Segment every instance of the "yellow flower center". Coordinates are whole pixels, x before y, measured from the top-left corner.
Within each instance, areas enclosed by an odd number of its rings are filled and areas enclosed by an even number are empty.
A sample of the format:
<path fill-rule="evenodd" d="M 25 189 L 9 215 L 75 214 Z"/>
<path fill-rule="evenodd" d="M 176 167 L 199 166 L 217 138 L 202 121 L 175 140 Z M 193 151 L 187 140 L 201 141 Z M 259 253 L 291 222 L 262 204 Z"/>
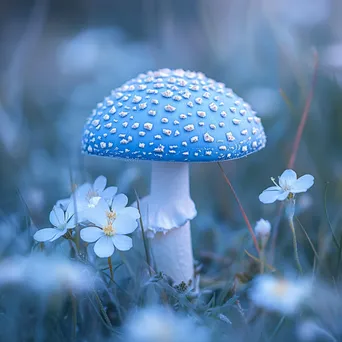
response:
<path fill-rule="evenodd" d="M 116 219 L 117 215 L 116 212 L 112 211 L 108 211 L 106 214 L 107 217 L 110 222 L 112 222 Z"/>
<path fill-rule="evenodd" d="M 278 297 L 282 297 L 286 295 L 289 289 L 289 283 L 287 281 L 283 280 L 279 280 L 275 286 L 274 286 L 272 290 L 273 294 L 277 296 Z"/>
<path fill-rule="evenodd" d="M 104 234 L 108 236 L 112 236 L 115 235 L 116 231 L 112 224 L 109 224 L 105 226 L 104 225 L 103 230 Z"/>

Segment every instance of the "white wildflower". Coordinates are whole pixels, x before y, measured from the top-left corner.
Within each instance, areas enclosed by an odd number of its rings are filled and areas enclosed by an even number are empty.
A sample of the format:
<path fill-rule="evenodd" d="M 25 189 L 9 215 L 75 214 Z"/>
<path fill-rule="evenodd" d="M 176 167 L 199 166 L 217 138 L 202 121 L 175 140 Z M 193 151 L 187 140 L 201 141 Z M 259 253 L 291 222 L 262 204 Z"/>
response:
<path fill-rule="evenodd" d="M 106 188 L 107 180 L 105 176 L 98 176 L 93 184 L 86 183 L 77 188 L 74 193 L 72 197 L 70 202 L 72 206 L 76 206 L 76 210 L 79 216 L 79 221 L 83 221 L 88 212 L 95 208 L 99 202 L 101 198 L 107 201 L 111 201 L 117 192 L 117 187 L 110 187 Z"/>
<path fill-rule="evenodd" d="M 44 228 L 37 231 L 33 236 L 36 241 L 41 242 L 49 241 L 51 242 L 56 240 L 62 236 L 67 233 L 68 229 L 72 229 L 75 228 L 76 224 L 74 217 L 70 204 L 66 210 L 63 210 L 60 206 L 55 205 L 50 213 L 49 219 L 51 224 L 52 224 L 53 228 Z"/>
<path fill-rule="evenodd" d="M 125 195 L 121 196 L 119 195 L 114 197 L 114 198 L 110 206 L 105 200 L 100 200 L 98 204 L 89 217 L 88 215 L 88 220 L 96 226 L 89 226 L 81 230 L 81 238 L 86 242 L 90 243 L 95 242 L 94 249 L 95 254 L 100 257 L 110 257 L 114 252 L 116 248 L 121 251 L 126 251 L 132 248 L 132 239 L 125 235 L 132 233 L 138 226 L 137 220 L 139 217 L 139 211 L 135 208 L 129 207 L 125 207 L 127 203 Z"/>
<path fill-rule="evenodd" d="M 314 183 L 314 177 L 309 174 L 304 175 L 297 179 L 297 175 L 294 170 L 289 169 L 285 170 L 279 178 L 279 184 L 277 184 L 273 178 L 271 178 L 275 186 L 270 187 L 263 191 L 259 196 L 260 201 L 266 204 L 275 202 L 277 200 L 283 201 L 289 197 L 293 196 L 297 193 L 306 192 Z"/>
<path fill-rule="evenodd" d="M 168 310 L 164 308 L 155 307 L 151 307 L 137 312 L 130 317 L 124 331 L 125 333 L 124 340 L 132 342 L 159 342 L 163 341 L 174 342 L 195 341 L 200 342 L 206 342 L 210 340 L 208 330 L 195 324 L 190 318 L 184 317 L 180 314 L 176 316 L 171 309 Z"/>
<path fill-rule="evenodd" d="M 49 292 L 65 290 L 83 291 L 91 289 L 96 279 L 95 275 L 91 269 L 82 264 L 71 261 L 63 257 L 51 256 L 40 254 L 36 254 L 28 256 L 22 257 L 17 256 L 6 259 L 0 262 L 0 286 L 4 285 L 21 284 L 27 288 L 41 292 Z"/>
<path fill-rule="evenodd" d="M 256 278 L 252 287 L 249 293 L 250 299 L 259 307 L 272 311 L 276 311 L 286 315 L 294 314 L 300 307 L 304 300 L 305 300 L 311 295 L 311 283 L 306 279 L 304 279 L 293 281 L 277 278 L 270 275 L 263 275 Z"/>

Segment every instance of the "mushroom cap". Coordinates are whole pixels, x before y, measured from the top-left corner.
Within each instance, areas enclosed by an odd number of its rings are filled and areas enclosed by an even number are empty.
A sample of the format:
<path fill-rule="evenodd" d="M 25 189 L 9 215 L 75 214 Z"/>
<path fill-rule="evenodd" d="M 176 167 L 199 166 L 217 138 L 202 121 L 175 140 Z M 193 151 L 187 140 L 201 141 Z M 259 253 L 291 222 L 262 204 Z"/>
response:
<path fill-rule="evenodd" d="M 180 70 L 163 69 L 155 72 L 150 71 L 127 82 L 119 88 L 112 91 L 110 95 L 97 105 L 85 125 L 82 143 L 83 152 L 94 155 L 131 159 L 184 162 L 210 162 L 235 159 L 246 156 L 263 148 L 266 143 L 266 136 L 260 119 L 247 103 L 224 85 L 207 77 L 202 73 Z"/>

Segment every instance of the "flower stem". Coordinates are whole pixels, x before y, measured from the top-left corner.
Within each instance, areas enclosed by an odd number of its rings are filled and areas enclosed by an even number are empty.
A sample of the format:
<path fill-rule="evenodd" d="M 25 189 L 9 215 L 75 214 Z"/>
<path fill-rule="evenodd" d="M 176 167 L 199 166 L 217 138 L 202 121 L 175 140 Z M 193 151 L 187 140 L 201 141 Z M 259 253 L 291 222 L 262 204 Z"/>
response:
<path fill-rule="evenodd" d="M 76 339 L 77 329 L 77 301 L 73 293 L 71 291 L 70 295 L 71 295 L 72 308 L 72 312 L 73 330 L 72 335 L 74 340 Z"/>
<path fill-rule="evenodd" d="M 301 275 L 303 274 L 303 271 L 300 262 L 298 253 L 297 242 L 296 234 L 294 225 L 293 220 L 293 216 L 290 216 L 289 219 L 289 224 L 292 232 L 293 238 L 293 239 L 294 257 L 297 264 L 297 267 Z"/>
<path fill-rule="evenodd" d="M 260 248 L 260 254 L 259 252 L 260 262 L 260 274 L 263 274 L 265 271 L 265 255 L 264 248 Z"/>
<path fill-rule="evenodd" d="M 110 272 L 111 281 L 114 281 L 114 278 L 113 269 L 111 257 L 108 257 L 108 264 Z"/>

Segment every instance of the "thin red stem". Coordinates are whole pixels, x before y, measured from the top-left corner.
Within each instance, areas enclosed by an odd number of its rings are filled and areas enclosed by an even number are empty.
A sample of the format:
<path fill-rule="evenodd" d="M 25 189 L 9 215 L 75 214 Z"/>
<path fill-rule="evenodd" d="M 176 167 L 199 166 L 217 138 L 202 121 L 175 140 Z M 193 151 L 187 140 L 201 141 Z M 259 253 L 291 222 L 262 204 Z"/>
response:
<path fill-rule="evenodd" d="M 251 225 L 246 213 L 232 185 L 224 171 L 220 163 L 218 161 L 218 165 L 222 173 L 225 180 L 229 186 L 237 202 L 241 212 L 246 224 L 249 231 L 252 237 L 254 245 L 259 255 L 260 255 L 260 250 L 257 239 Z"/>
<path fill-rule="evenodd" d="M 306 101 L 304 109 L 300 123 L 298 127 L 291 155 L 288 164 L 288 169 L 292 169 L 294 165 L 296 158 L 298 150 L 302 136 L 307 120 L 311 105 L 313 97 L 317 79 L 318 63 L 318 56 L 317 52 L 315 52 L 314 57 L 314 71 L 311 84 L 310 90 L 308 95 Z"/>
<path fill-rule="evenodd" d="M 297 155 L 298 150 L 302 136 L 307 120 L 311 105 L 317 80 L 318 64 L 319 61 L 317 51 L 314 54 L 314 70 L 312 78 L 310 90 L 306 100 L 300 123 L 298 127 L 295 139 L 289 161 L 287 167 L 288 169 L 292 169 L 295 163 Z M 277 222 L 274 227 L 273 232 L 271 251 L 272 251 L 271 255 L 271 259 L 273 259 L 275 249 L 276 245 L 276 241 L 278 233 L 278 228 L 280 223 L 280 219 L 284 206 L 282 202 L 279 208 L 277 218 L 278 216 Z"/>

